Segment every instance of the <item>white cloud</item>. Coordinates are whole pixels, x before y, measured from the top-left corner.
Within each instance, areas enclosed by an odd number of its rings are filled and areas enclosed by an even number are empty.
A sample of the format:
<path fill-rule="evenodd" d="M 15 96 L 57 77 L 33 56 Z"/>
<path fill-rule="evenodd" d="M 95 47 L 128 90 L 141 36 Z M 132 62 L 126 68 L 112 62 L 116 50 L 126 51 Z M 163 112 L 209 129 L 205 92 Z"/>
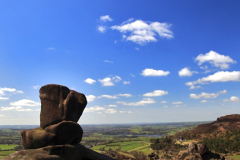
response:
<path fill-rule="evenodd" d="M 166 101 L 162 101 L 159 103 L 163 103 L 163 104 L 168 102 Z"/>
<path fill-rule="evenodd" d="M 202 92 L 202 93 L 197 95 L 195 94 L 190 94 L 190 98 L 196 99 L 205 98 L 207 99 L 212 98 L 216 98 L 221 94 L 226 94 L 227 92 L 227 90 L 222 90 L 224 91 L 221 91 L 217 93 L 208 93 Z"/>
<path fill-rule="evenodd" d="M 230 99 L 230 101 L 235 102 L 239 102 L 240 100 L 238 97 L 234 96 L 233 95 Z"/>
<path fill-rule="evenodd" d="M 178 72 L 180 74 L 178 75 L 182 77 L 185 76 L 189 76 L 189 77 L 193 75 L 193 73 L 199 73 L 195 71 L 191 71 L 186 67 L 182 69 Z"/>
<path fill-rule="evenodd" d="M 108 109 L 104 112 L 110 114 L 115 114 L 117 111 L 114 109 Z"/>
<path fill-rule="evenodd" d="M 41 86 L 37 85 L 32 87 L 35 89 L 41 88 L 39 87 Z"/>
<path fill-rule="evenodd" d="M 133 112 L 131 111 L 118 111 L 121 113 L 126 113 L 131 114 Z"/>
<path fill-rule="evenodd" d="M 163 106 L 163 108 L 168 108 L 168 106 Z"/>
<path fill-rule="evenodd" d="M 113 61 L 105 60 L 103 61 L 106 63 L 113 63 Z"/>
<path fill-rule="evenodd" d="M 206 100 L 202 100 L 201 103 L 205 103 L 209 101 Z"/>
<path fill-rule="evenodd" d="M 143 95 L 143 96 L 148 97 L 153 97 L 166 95 L 169 93 L 167 91 L 159 90 L 155 90 L 155 91 L 144 94 Z"/>
<path fill-rule="evenodd" d="M 1 97 L 0 95 L 0 100 L 8 100 L 10 98 L 6 97 Z"/>
<path fill-rule="evenodd" d="M 141 50 L 137 47 L 135 47 L 136 50 Z"/>
<path fill-rule="evenodd" d="M 219 82 L 224 82 L 233 81 L 237 82 L 235 81 L 240 81 L 240 71 L 231 71 L 233 72 L 225 71 L 219 71 L 217 72 L 212 75 L 207 76 L 197 80 L 198 81 L 188 82 L 185 84 L 188 86 L 193 86 L 197 84 L 201 84 L 203 85 L 208 83 Z"/>
<path fill-rule="evenodd" d="M 25 109 L 20 106 L 14 106 L 10 107 L 1 107 L 1 110 L 4 111 L 33 111 L 33 109 Z"/>
<path fill-rule="evenodd" d="M 102 111 L 106 109 L 103 107 L 97 106 L 93 106 L 95 107 L 85 108 L 84 112 L 89 112 Z"/>
<path fill-rule="evenodd" d="M 102 33 L 104 33 L 106 31 L 106 27 L 104 26 L 98 26 L 98 31 Z"/>
<path fill-rule="evenodd" d="M 171 103 L 175 105 L 176 104 L 182 104 L 182 102 L 180 101 L 175 102 Z"/>
<path fill-rule="evenodd" d="M 114 83 L 113 83 L 111 78 L 109 77 L 107 77 L 103 79 L 99 79 L 99 80 L 103 87 L 104 86 L 114 86 Z"/>
<path fill-rule="evenodd" d="M 130 94 L 117 94 L 117 96 L 128 97 L 132 97 L 132 95 Z"/>
<path fill-rule="evenodd" d="M 15 102 L 11 102 L 10 105 L 13 106 L 22 106 L 20 107 L 24 106 L 28 106 L 29 107 L 38 106 L 42 104 L 28 99 L 23 99 Z"/>
<path fill-rule="evenodd" d="M 0 117 L 7 117 L 4 115 L 0 115 Z"/>
<path fill-rule="evenodd" d="M 152 69 L 148 68 L 147 68 L 143 70 L 141 75 L 144 76 L 166 76 L 171 73 L 169 71 L 157 70 Z"/>
<path fill-rule="evenodd" d="M 116 105 L 107 105 L 109 106 L 105 106 L 108 107 L 119 107 Z"/>
<path fill-rule="evenodd" d="M 102 98 L 113 99 L 117 99 L 118 97 L 117 98 L 114 94 L 114 96 L 108 95 L 102 95 L 97 98 Z"/>
<path fill-rule="evenodd" d="M 96 80 L 89 78 L 88 78 L 83 82 L 89 83 L 87 84 L 92 84 L 96 83 Z"/>
<path fill-rule="evenodd" d="M 230 100 L 227 99 L 225 99 L 220 101 L 224 102 L 228 102 Z"/>
<path fill-rule="evenodd" d="M 190 89 L 194 89 L 203 88 L 199 85 L 197 86 L 190 86 L 189 90 Z"/>
<path fill-rule="evenodd" d="M 156 103 L 153 99 L 149 98 L 143 98 L 143 100 L 136 102 L 129 102 L 129 103 L 121 101 L 117 101 L 116 103 L 121 104 L 127 106 L 145 106 L 147 104 L 151 104 Z"/>
<path fill-rule="evenodd" d="M 5 95 L 6 93 L 4 92 L 9 92 L 15 94 L 20 94 L 24 93 L 24 92 L 20 90 L 16 90 L 15 88 L 8 88 L 4 87 L 6 88 L 0 88 L 0 95 Z"/>
<path fill-rule="evenodd" d="M 126 84 L 124 85 L 129 84 L 130 84 L 130 81 L 124 81 L 123 84 Z"/>
<path fill-rule="evenodd" d="M 86 95 L 87 101 L 87 102 L 91 102 L 95 100 L 96 98 L 97 100 L 97 97 L 93 95 L 88 95 L 87 97 Z"/>
<path fill-rule="evenodd" d="M 133 77 L 135 77 L 135 75 L 133 74 L 129 74 Z"/>
<path fill-rule="evenodd" d="M 114 84 L 115 86 L 114 81 L 115 83 L 121 81 L 121 78 L 118 76 L 114 76 L 112 77 L 107 77 L 103 79 L 99 79 L 99 80 L 103 87 L 104 86 L 114 86 Z"/>
<path fill-rule="evenodd" d="M 133 21 L 133 19 L 129 19 L 129 20 L 125 22 L 120 25 L 116 25 L 111 27 L 111 29 L 120 31 L 122 33 L 125 35 L 125 39 L 128 41 L 132 41 L 138 44 L 143 45 L 149 42 L 156 42 L 157 40 L 157 33 L 160 37 L 167 38 L 173 38 L 173 33 L 169 29 L 171 25 L 166 23 L 154 22 L 150 22 L 139 20 Z"/>
<path fill-rule="evenodd" d="M 48 47 L 47 50 L 51 50 L 54 51 L 56 49 L 52 47 Z"/>
<path fill-rule="evenodd" d="M 108 21 L 113 21 L 111 17 L 108 15 L 104 15 L 106 16 L 100 16 L 100 20 L 105 22 Z"/>
<path fill-rule="evenodd" d="M 235 61 L 228 56 L 222 55 L 216 52 L 211 50 L 211 51 L 205 54 L 206 55 L 201 54 L 197 56 L 195 60 L 198 61 L 198 65 L 200 65 L 204 63 L 204 62 L 208 62 L 214 66 L 216 67 L 220 67 L 222 69 L 227 69 L 229 68 L 229 64 L 232 63 L 236 63 L 236 61 Z"/>

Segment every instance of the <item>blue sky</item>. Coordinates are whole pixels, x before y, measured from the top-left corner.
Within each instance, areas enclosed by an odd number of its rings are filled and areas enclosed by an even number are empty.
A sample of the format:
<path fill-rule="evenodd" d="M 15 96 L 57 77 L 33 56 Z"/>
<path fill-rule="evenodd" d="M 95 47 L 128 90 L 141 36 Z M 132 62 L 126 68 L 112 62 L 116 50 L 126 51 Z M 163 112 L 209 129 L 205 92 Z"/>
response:
<path fill-rule="evenodd" d="M 81 124 L 122 123 L 167 122 L 197 121 L 214 120 L 220 116 L 228 114 L 238 114 L 240 105 L 240 18 L 239 1 L 235 0 L 230 2 L 218 0 L 206 1 L 175 0 L 131 1 L 124 0 L 120 1 L 105 0 L 91 1 L 36 0 L 38 1 L 24 0 L 20 1 L 0 1 L 0 65 L 0 125 L 17 124 L 39 124 L 40 105 L 39 92 L 39 87 L 48 84 L 60 84 L 85 94 L 88 100 L 87 106 L 79 122 Z"/>

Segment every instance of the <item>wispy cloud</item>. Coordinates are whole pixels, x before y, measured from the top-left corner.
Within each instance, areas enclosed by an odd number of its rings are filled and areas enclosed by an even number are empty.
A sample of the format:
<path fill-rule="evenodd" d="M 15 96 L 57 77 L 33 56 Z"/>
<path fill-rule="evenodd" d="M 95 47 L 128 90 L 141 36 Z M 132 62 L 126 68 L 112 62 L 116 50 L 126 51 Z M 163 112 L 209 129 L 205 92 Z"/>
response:
<path fill-rule="evenodd" d="M 98 31 L 102 33 L 104 33 L 106 31 L 106 27 L 104 26 L 98 26 Z"/>
<path fill-rule="evenodd" d="M 30 107 L 37 106 L 41 105 L 41 103 L 37 102 L 27 99 L 23 99 L 18 101 L 12 102 L 9 104 L 12 106 L 22 106 L 20 107 L 26 106 Z"/>
<path fill-rule="evenodd" d="M 157 70 L 149 68 L 147 68 L 143 70 L 141 75 L 144 76 L 166 76 L 171 73 L 169 71 Z"/>
<path fill-rule="evenodd" d="M 207 99 L 212 98 L 216 98 L 221 94 L 226 94 L 227 92 L 227 90 L 222 90 L 224 91 L 220 91 L 216 93 L 209 93 L 201 92 L 203 93 L 196 95 L 198 94 L 190 94 L 190 98 L 197 99 L 203 98 Z"/>
<path fill-rule="evenodd" d="M 166 101 L 162 101 L 159 103 L 163 103 L 163 104 L 168 102 Z"/>
<path fill-rule="evenodd" d="M 202 65 L 203 63 L 208 62 L 215 67 L 220 67 L 222 69 L 227 69 L 229 68 L 229 64 L 232 64 L 237 62 L 228 56 L 222 55 L 216 52 L 211 50 L 211 51 L 205 54 L 206 55 L 201 54 L 197 56 L 195 60 L 198 62 L 198 65 Z"/>
<path fill-rule="evenodd" d="M 103 107 L 97 106 L 93 106 L 95 107 L 85 108 L 84 112 L 92 112 L 99 111 L 103 111 L 106 109 Z"/>
<path fill-rule="evenodd" d="M 171 103 L 174 105 L 178 104 L 182 104 L 182 102 L 180 101 L 175 102 Z"/>
<path fill-rule="evenodd" d="M 145 106 L 147 104 L 151 104 L 156 103 L 153 99 L 149 98 L 143 98 L 143 100 L 136 102 L 131 102 L 127 103 L 129 102 L 118 101 L 115 103 L 121 104 L 127 106 Z"/>
<path fill-rule="evenodd" d="M 115 63 L 112 61 L 108 60 L 104 60 L 105 63 Z"/>
<path fill-rule="evenodd" d="M 35 89 L 41 88 L 39 87 L 41 86 L 37 85 L 32 87 Z"/>
<path fill-rule="evenodd" d="M 129 19 L 128 21 L 124 22 L 120 25 L 115 25 L 111 27 L 111 29 L 120 31 L 124 36 L 123 38 L 128 41 L 131 41 L 138 44 L 143 45 L 150 42 L 156 42 L 158 36 L 164 38 L 173 38 L 173 34 L 171 30 L 169 30 L 171 24 L 166 23 L 154 22 L 150 22 L 141 20 L 137 20 Z"/>
<path fill-rule="evenodd" d="M 55 51 L 55 48 L 53 47 L 48 47 L 47 50 L 54 51 Z"/>
<path fill-rule="evenodd" d="M 118 97 L 114 95 L 115 96 L 109 95 L 102 95 L 97 98 L 102 98 L 113 99 L 117 99 Z"/>
<path fill-rule="evenodd" d="M 103 15 L 105 16 L 100 16 L 100 20 L 104 22 L 109 21 L 113 21 L 113 19 L 108 15 Z"/>
<path fill-rule="evenodd" d="M 126 84 L 130 84 L 130 81 L 123 81 L 123 84 L 128 85 Z"/>
<path fill-rule="evenodd" d="M 132 97 L 132 95 L 130 94 L 117 94 L 117 96 L 126 97 Z"/>

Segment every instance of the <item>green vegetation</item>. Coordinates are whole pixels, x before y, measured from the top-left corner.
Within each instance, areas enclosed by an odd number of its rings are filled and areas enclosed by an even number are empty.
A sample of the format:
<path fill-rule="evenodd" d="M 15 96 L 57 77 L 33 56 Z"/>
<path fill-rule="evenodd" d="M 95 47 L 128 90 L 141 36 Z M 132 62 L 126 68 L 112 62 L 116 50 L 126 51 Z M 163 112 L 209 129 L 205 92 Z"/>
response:
<path fill-rule="evenodd" d="M 230 156 L 230 158 L 232 158 L 234 160 L 240 160 L 240 155 L 236 155 L 234 156 Z"/>
<path fill-rule="evenodd" d="M 201 143 L 205 144 L 209 149 L 219 152 L 224 153 L 231 153 L 232 151 L 239 152 L 240 152 L 240 130 L 236 131 L 226 131 L 228 132 L 224 135 L 220 137 L 213 136 L 216 138 L 209 137 L 211 138 L 205 138 Z"/>
<path fill-rule="evenodd" d="M 0 151 L 0 158 L 2 158 L 11 154 L 17 151 L 11 150 L 8 151 Z"/>

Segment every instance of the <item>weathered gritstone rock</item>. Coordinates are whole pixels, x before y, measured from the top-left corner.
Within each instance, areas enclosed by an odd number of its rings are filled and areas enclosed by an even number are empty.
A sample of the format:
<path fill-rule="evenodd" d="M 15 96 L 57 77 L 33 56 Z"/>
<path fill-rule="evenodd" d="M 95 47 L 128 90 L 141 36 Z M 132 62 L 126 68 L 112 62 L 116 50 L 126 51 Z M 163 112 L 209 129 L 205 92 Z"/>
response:
<path fill-rule="evenodd" d="M 46 127 L 50 125 L 56 124 L 64 120 L 69 121 L 77 122 L 81 116 L 85 107 L 87 103 L 87 101 L 85 95 L 81 93 L 71 90 L 64 86 L 52 84 L 48 85 L 46 85 L 40 88 L 41 109 L 40 118 L 40 127 L 44 129 Z"/>

